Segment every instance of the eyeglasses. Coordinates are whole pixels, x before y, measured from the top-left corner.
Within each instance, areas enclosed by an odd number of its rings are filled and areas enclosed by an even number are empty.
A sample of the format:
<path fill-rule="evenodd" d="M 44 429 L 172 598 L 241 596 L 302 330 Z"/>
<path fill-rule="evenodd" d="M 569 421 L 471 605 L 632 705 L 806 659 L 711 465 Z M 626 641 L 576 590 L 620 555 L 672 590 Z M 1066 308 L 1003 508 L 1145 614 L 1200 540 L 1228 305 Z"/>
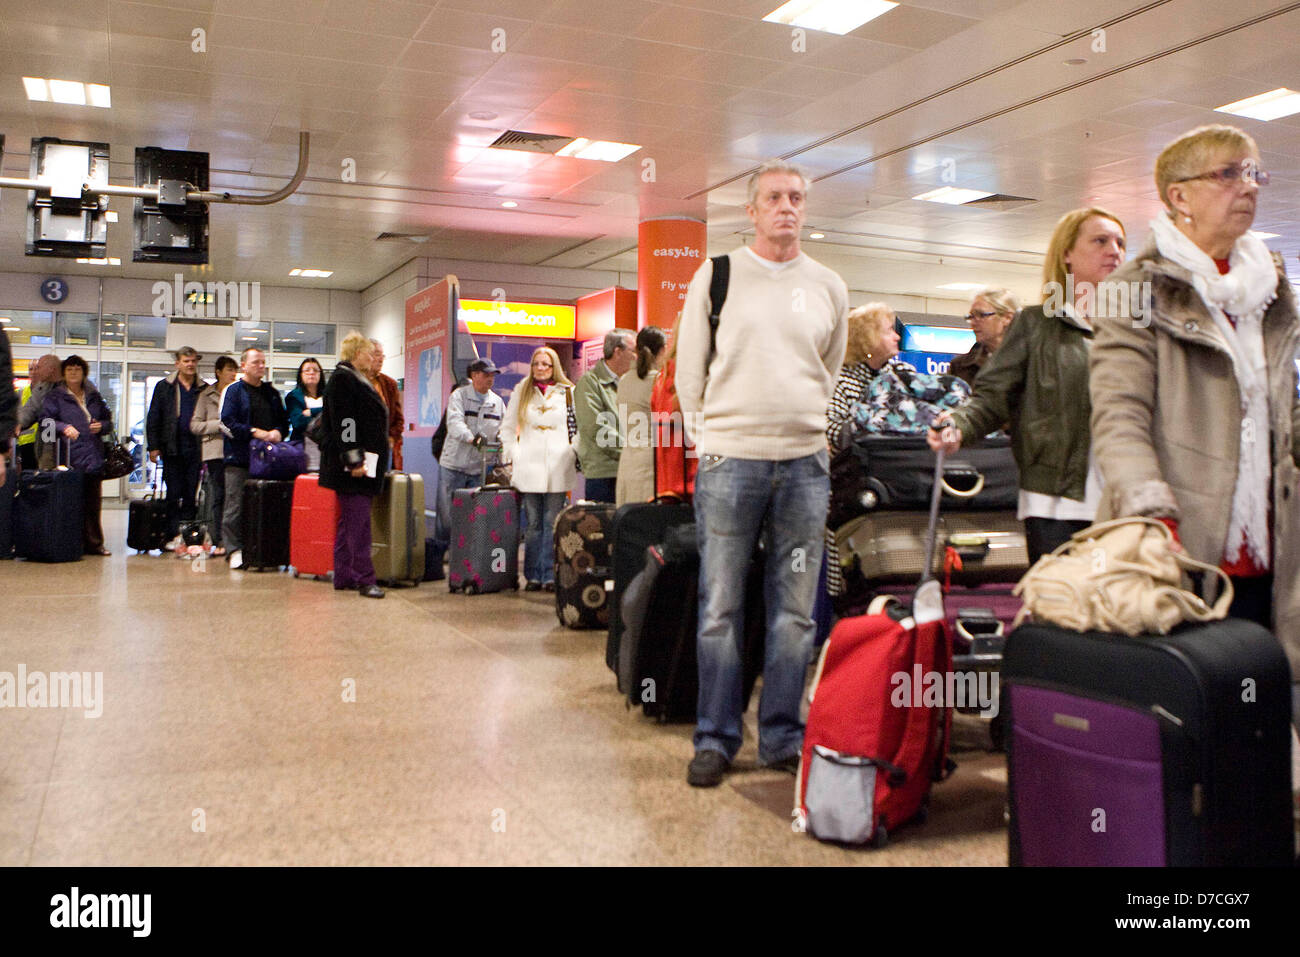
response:
<path fill-rule="evenodd" d="M 1244 180 L 1253 182 L 1259 186 L 1267 186 L 1271 178 L 1269 173 L 1260 169 L 1253 161 L 1239 164 L 1231 164 L 1209 172 L 1176 181 L 1183 182 L 1204 179 L 1209 179 L 1222 186 L 1232 186 Z"/>
<path fill-rule="evenodd" d="M 997 315 L 996 311 L 985 312 L 973 311 L 964 317 L 969 322 L 973 322 L 977 319 L 985 319 Z"/>

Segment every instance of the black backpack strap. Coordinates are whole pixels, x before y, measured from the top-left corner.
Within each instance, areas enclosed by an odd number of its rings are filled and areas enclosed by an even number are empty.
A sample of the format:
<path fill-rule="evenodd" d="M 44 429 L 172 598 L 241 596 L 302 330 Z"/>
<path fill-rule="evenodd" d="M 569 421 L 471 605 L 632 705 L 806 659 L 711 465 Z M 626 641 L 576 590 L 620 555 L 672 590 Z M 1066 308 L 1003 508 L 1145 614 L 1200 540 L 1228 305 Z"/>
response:
<path fill-rule="evenodd" d="M 716 334 L 720 319 L 720 314 L 725 304 L 729 286 L 730 266 L 729 255 L 711 257 L 712 273 L 710 288 L 710 310 L 709 314 L 710 336 L 710 348 L 709 359 L 710 363 L 716 351 Z"/>

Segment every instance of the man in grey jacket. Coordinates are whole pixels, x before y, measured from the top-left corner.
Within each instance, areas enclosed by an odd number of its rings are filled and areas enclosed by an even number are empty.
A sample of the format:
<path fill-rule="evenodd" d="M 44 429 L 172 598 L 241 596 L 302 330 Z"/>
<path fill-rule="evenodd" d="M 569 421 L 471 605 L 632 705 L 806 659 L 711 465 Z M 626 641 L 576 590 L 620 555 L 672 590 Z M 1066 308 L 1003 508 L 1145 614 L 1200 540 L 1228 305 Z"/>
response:
<path fill-rule="evenodd" d="M 483 479 L 485 447 L 497 445 L 500 426 L 505 410 L 504 402 L 492 389 L 495 375 L 500 371 L 489 359 L 477 359 L 468 366 L 470 383 L 453 391 L 447 405 L 445 442 L 440 456 L 434 543 L 438 557 L 433 564 L 439 570 L 452 533 L 448 523 L 453 490 L 479 486 Z M 489 468 L 497 456 L 488 454 Z"/>

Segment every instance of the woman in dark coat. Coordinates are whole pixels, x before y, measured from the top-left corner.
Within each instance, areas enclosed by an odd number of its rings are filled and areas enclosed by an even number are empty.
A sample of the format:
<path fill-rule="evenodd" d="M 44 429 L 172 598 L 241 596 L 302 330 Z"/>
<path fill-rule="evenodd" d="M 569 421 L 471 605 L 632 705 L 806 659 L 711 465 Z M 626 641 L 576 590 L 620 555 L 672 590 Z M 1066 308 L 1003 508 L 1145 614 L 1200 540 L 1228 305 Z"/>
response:
<path fill-rule="evenodd" d="M 334 555 L 334 586 L 336 590 L 359 590 L 364 597 L 383 598 L 384 592 L 377 584 L 371 556 L 371 500 L 380 493 L 388 462 L 388 409 L 367 377 L 374 363 L 374 351 L 369 341 L 357 331 L 346 336 L 341 347 L 342 360 L 330 378 L 324 394 L 324 436 L 321 448 L 320 486 L 336 491 L 339 502 Z M 366 453 L 374 453 L 373 464 L 367 469 Z"/>
<path fill-rule="evenodd" d="M 62 362 L 63 383 L 54 388 L 44 399 L 40 425 L 53 419 L 55 431 L 61 440 L 67 440 L 68 458 L 64 460 L 74 469 L 83 473 L 84 518 L 83 545 L 86 554 L 107 556 L 111 553 L 105 548 L 101 520 L 102 494 L 102 474 L 105 462 L 103 439 L 111 429 L 111 414 L 99 391 L 88 379 L 88 363 L 74 354 Z"/>

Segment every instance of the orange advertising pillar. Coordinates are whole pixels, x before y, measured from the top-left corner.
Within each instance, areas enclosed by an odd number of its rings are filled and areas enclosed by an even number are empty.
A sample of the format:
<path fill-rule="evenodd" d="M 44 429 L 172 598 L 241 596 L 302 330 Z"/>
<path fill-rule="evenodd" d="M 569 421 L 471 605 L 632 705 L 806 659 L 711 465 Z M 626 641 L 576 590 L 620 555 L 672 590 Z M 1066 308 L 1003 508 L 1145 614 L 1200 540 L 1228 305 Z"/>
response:
<path fill-rule="evenodd" d="M 674 217 L 645 220 L 638 225 L 638 256 L 637 329 L 651 324 L 670 330 L 684 302 L 689 281 L 706 258 L 707 228 L 703 221 L 689 218 Z"/>

